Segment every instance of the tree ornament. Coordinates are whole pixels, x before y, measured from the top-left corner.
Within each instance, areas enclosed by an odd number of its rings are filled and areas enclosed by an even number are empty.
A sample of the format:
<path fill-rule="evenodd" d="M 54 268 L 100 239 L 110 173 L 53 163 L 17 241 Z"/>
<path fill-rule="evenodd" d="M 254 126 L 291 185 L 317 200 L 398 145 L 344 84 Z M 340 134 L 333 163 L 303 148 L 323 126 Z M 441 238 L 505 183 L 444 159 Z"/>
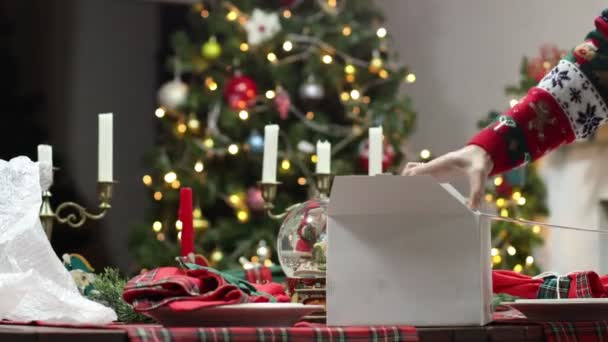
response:
<path fill-rule="evenodd" d="M 394 163 L 396 156 L 395 150 L 393 146 L 388 142 L 385 139 L 383 143 L 382 167 L 382 171 L 385 172 Z M 367 171 L 369 163 L 369 140 L 365 139 L 359 146 L 359 151 L 358 160 L 361 168 Z"/>
<path fill-rule="evenodd" d="M 258 153 L 262 151 L 263 149 L 263 145 L 264 141 L 262 136 L 260 135 L 258 131 L 254 130 L 251 134 L 248 139 L 248 143 L 252 152 Z"/>
<path fill-rule="evenodd" d="M 281 27 L 278 14 L 273 12 L 265 12 L 257 8 L 252 11 L 252 14 L 245 24 L 243 25 L 247 33 L 248 44 L 253 47 L 257 46 L 266 41 L 274 37 L 281 29 Z"/>
<path fill-rule="evenodd" d="M 247 205 L 251 210 L 256 211 L 260 211 L 264 210 L 264 201 L 262 196 L 261 191 L 258 187 L 250 187 L 247 192 L 247 197 L 246 199 Z"/>
<path fill-rule="evenodd" d="M 316 78 L 311 74 L 304 83 L 300 86 L 299 91 L 300 98 L 304 100 L 315 101 L 321 100 L 324 97 L 325 93 L 324 89 L 321 83 L 318 82 Z"/>
<path fill-rule="evenodd" d="M 221 45 L 218 43 L 215 37 L 211 37 L 208 41 L 203 44 L 201 48 L 201 55 L 207 59 L 212 60 L 217 58 L 221 55 L 222 51 Z"/>
<path fill-rule="evenodd" d="M 250 77 L 243 75 L 236 75 L 229 79 L 224 90 L 224 97 L 230 107 L 235 110 L 243 110 L 254 104 L 257 93 L 257 87 L 254 81 Z"/>
<path fill-rule="evenodd" d="M 382 68 L 384 64 L 382 59 L 378 50 L 374 50 L 372 53 L 372 59 L 370 60 L 369 69 L 370 72 L 375 73 L 379 72 Z"/>
<path fill-rule="evenodd" d="M 291 102 L 288 92 L 281 88 L 277 88 L 276 95 L 274 100 L 275 104 L 275 106 L 279 114 L 279 117 L 283 120 L 287 119 L 289 113 L 290 105 L 291 107 Z"/>
<path fill-rule="evenodd" d="M 181 80 L 177 75 L 174 79 L 162 85 L 158 92 L 157 96 L 159 105 L 174 110 L 183 105 L 186 101 L 188 93 L 188 85 L 181 81 Z"/>

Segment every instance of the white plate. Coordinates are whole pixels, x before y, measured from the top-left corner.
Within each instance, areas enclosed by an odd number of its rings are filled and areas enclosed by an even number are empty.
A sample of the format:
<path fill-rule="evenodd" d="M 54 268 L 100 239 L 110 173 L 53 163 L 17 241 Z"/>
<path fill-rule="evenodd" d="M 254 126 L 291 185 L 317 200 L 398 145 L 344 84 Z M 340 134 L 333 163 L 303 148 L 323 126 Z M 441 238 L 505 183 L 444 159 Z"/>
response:
<path fill-rule="evenodd" d="M 538 321 L 587 321 L 608 320 L 608 298 L 575 298 L 571 299 L 530 299 L 516 300 L 516 302 L 505 302 L 501 304 L 516 309 L 526 316 L 527 320 Z"/>
<path fill-rule="evenodd" d="M 260 327 L 291 327 L 303 317 L 315 312 L 323 311 L 325 306 L 319 305 L 306 305 L 295 303 L 246 303 L 205 308 L 186 312 L 176 313 L 164 307 L 148 312 L 147 314 L 157 320 L 165 326 L 178 326 L 201 327 L 205 326 L 224 327 L 236 326 L 247 327 L 255 326 Z"/>

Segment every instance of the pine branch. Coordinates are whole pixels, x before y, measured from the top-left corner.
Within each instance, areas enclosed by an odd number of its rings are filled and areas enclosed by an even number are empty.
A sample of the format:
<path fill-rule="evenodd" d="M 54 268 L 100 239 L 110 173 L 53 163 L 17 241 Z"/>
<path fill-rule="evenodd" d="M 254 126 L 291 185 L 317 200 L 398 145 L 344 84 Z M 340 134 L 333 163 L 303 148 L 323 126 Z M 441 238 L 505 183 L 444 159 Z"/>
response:
<path fill-rule="evenodd" d="M 118 269 L 109 268 L 105 268 L 103 273 L 97 275 L 93 284 L 95 289 L 92 293 L 88 295 L 89 299 L 90 299 L 112 308 L 117 314 L 119 322 L 136 323 L 152 323 L 155 321 L 150 318 L 134 311 L 132 307 L 122 299 L 122 295 L 126 280 L 120 276 Z"/>

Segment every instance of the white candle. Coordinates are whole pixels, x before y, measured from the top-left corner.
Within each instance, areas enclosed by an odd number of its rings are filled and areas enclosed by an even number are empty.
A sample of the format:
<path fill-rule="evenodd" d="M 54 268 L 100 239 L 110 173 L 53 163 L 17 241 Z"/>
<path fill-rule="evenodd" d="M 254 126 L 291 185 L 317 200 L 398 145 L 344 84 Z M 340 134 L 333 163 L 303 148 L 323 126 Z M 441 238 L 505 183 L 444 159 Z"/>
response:
<path fill-rule="evenodd" d="M 263 159 L 262 182 L 267 183 L 272 183 L 276 182 L 277 159 L 278 147 L 278 139 L 279 125 L 265 125 L 264 142 L 264 154 Z"/>
<path fill-rule="evenodd" d="M 330 174 L 330 158 L 331 144 L 327 141 L 322 142 L 317 140 L 316 151 L 318 159 L 316 166 L 316 174 Z"/>
<path fill-rule="evenodd" d="M 368 174 L 371 176 L 383 173 L 382 172 L 382 127 L 370 127 L 369 130 L 369 152 L 368 159 L 369 163 L 368 168 Z"/>
<path fill-rule="evenodd" d="M 53 165 L 52 150 L 52 146 L 48 145 L 41 144 L 37 146 L 38 158 L 38 162 L 48 164 L 52 169 Z"/>
<path fill-rule="evenodd" d="M 113 181 L 113 114 L 110 113 L 99 114 L 98 120 L 99 122 L 98 129 L 99 127 L 98 146 L 98 181 Z"/>

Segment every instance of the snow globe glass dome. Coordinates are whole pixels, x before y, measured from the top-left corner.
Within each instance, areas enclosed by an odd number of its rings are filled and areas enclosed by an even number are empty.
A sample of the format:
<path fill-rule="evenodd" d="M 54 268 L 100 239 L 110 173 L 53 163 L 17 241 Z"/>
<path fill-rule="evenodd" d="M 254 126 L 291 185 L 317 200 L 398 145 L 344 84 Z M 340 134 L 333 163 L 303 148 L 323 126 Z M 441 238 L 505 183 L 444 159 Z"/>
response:
<path fill-rule="evenodd" d="M 277 250 L 278 255 L 281 266 L 286 276 L 290 278 L 306 278 L 325 277 L 326 267 L 327 237 L 326 230 L 327 222 L 327 218 L 326 214 L 329 201 L 326 197 L 320 197 L 311 199 L 298 205 L 298 206 L 289 211 L 282 224 L 278 233 Z"/>

